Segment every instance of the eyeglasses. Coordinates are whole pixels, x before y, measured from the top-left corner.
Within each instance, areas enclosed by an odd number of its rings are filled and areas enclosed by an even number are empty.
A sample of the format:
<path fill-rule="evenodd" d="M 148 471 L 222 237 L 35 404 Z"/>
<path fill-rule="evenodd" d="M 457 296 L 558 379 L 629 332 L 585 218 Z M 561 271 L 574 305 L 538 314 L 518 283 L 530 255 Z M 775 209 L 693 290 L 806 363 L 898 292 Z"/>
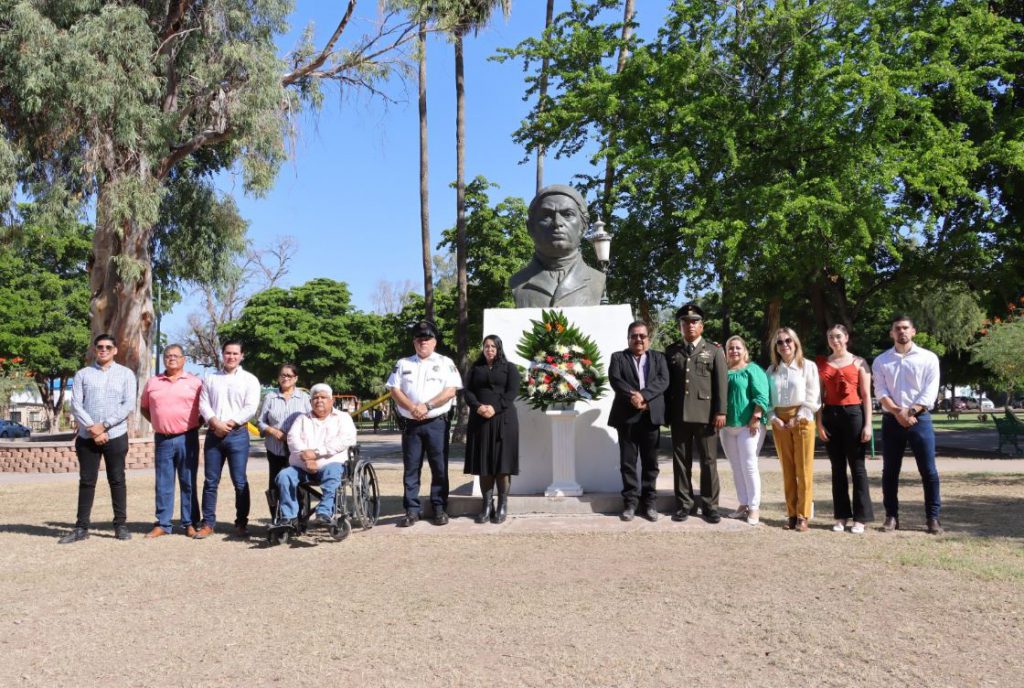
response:
<path fill-rule="evenodd" d="M 116 349 L 114 345 L 101 344 L 97 344 L 94 348 L 98 351 L 103 351 Z"/>
<path fill-rule="evenodd" d="M 279 379 L 290 379 L 295 378 L 298 376 L 293 374 L 282 373 L 278 375 Z"/>
<path fill-rule="evenodd" d="M 647 340 L 648 335 L 646 334 L 633 333 L 635 334 L 630 334 L 628 335 L 629 339 Z"/>
<path fill-rule="evenodd" d="M 777 342 L 777 346 L 780 345 L 792 345 L 794 341 L 790 338 L 780 338 Z"/>
<path fill-rule="evenodd" d="M 184 358 L 184 356 L 176 354 L 164 354 L 163 358 L 166 360 L 175 360 Z"/>

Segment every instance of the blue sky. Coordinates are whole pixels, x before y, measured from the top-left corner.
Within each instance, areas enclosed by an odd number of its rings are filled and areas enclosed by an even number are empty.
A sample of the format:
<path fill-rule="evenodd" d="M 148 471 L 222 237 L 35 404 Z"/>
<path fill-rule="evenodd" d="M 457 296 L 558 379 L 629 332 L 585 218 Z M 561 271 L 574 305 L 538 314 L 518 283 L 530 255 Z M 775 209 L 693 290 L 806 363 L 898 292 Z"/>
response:
<path fill-rule="evenodd" d="M 321 113 L 302 116 L 292 158 L 282 167 L 273 189 L 263 199 L 244 196 L 239 176 L 225 176 L 220 188 L 234 196 L 250 225 L 249 235 L 257 248 L 272 244 L 276 236 L 289 235 L 296 238 L 299 248 L 283 286 L 297 285 L 319 276 L 345 281 L 352 291 L 355 306 L 363 310 L 372 310 L 372 296 L 381 280 L 402 283 L 409 279 L 422 292 L 419 210 L 417 82 L 414 74 L 404 82 L 396 78 L 385 87 L 394 104 L 353 92 L 339 95 L 337 89 L 329 89 Z M 513 194 L 529 199 L 534 191 L 534 163 L 519 164 L 525 153 L 511 138 L 532 105 L 522 100 L 525 89 L 521 62 L 498 63 L 487 60 L 501 47 L 511 47 L 543 30 L 544 4 L 541 0 L 518 0 L 507 22 L 499 13 L 487 28 L 465 42 L 467 132 L 466 161 L 467 181 L 480 173 L 501 187 L 492 191 L 492 202 Z M 448 186 L 455 178 L 455 108 L 453 47 L 442 36 L 432 36 L 428 46 L 428 100 L 431 230 L 435 247 L 443 230 L 455 224 L 455 192 Z M 292 31 L 279 42 L 284 55 L 309 21 L 315 21 L 317 45 L 321 45 L 335 26 L 344 3 L 315 0 L 299 0 L 291 22 Z M 546 159 L 545 183 L 564 183 L 591 165 L 586 155 L 573 160 Z M 170 337 L 180 334 L 195 303 L 189 298 L 163 320 Z M 378 3 L 364 0 L 347 34 L 357 35 L 369 30 Z M 664 0 L 640 0 L 637 17 L 649 32 L 656 23 L 650 12 L 663 12 Z M 568 8 L 568 0 L 558 0 L 555 13 Z"/>

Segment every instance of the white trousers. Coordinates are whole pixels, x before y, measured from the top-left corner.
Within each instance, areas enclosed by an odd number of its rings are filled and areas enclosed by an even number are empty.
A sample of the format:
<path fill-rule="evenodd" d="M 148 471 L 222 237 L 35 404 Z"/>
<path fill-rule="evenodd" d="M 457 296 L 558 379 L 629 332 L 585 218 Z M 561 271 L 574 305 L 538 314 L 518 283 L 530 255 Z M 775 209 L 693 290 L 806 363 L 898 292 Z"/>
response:
<path fill-rule="evenodd" d="M 757 434 L 751 435 L 748 425 L 738 427 L 724 427 L 720 432 L 720 439 L 725 453 L 730 463 L 739 503 L 754 509 L 759 508 L 761 493 L 761 483 L 758 468 L 758 455 L 766 437 L 765 426 L 759 426 Z"/>

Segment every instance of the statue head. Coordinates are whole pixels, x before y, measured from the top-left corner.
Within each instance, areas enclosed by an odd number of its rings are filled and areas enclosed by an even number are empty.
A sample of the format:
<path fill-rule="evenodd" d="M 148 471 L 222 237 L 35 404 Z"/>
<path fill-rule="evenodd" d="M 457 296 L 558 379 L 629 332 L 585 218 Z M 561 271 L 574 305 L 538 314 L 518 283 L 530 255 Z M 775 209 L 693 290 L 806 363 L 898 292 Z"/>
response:
<path fill-rule="evenodd" d="M 528 211 L 528 230 L 534 242 L 536 254 L 542 259 L 562 259 L 578 252 L 583 235 L 589 225 L 589 217 L 586 203 L 580 193 L 572 187 L 567 185 L 556 184 L 542 188 L 531 201 Z"/>

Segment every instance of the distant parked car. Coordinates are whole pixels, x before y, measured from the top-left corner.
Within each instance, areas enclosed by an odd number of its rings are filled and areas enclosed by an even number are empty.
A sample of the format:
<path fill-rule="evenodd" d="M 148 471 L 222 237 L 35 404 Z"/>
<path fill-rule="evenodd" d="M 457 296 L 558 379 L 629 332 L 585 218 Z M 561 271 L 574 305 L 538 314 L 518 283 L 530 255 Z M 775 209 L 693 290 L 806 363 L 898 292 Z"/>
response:
<path fill-rule="evenodd" d="M 989 399 L 984 397 L 979 400 L 979 406 L 980 410 L 985 411 L 989 411 L 994 410 L 995 406 L 993 402 Z"/>
<path fill-rule="evenodd" d="M 25 438 L 30 437 L 31 431 L 28 427 L 12 421 L 0 419 L 0 438 Z"/>

